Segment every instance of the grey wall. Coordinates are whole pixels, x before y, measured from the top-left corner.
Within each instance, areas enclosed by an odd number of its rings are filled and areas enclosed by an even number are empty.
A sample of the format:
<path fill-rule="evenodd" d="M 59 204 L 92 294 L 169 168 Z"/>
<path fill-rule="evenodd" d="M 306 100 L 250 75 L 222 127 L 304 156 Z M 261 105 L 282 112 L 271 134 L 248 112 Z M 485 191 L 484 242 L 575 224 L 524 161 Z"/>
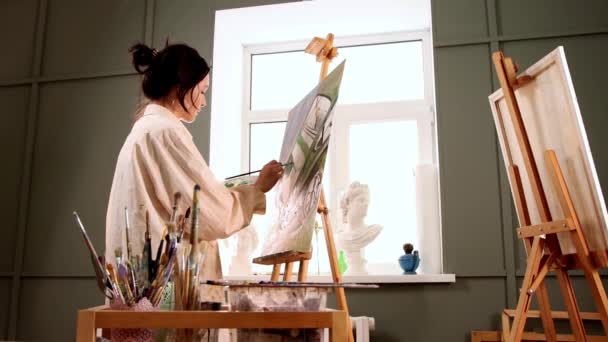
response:
<path fill-rule="evenodd" d="M 116 155 L 130 127 L 132 113 L 139 99 L 138 78 L 130 68 L 126 47 L 138 40 L 161 47 L 166 37 L 194 45 L 204 57 L 212 57 L 213 13 L 219 9 L 279 2 L 274 0 L 222 0 L 202 1 L 150 0 L 133 1 L 115 0 L 93 1 L 69 0 L 1 0 L 0 5 L 0 39 L 4 47 L 0 57 L 0 152 L 6 161 L 0 170 L 2 234 L 5 242 L 0 251 L 0 340 L 65 341 L 74 339 L 76 310 L 101 303 L 84 247 L 71 219 L 71 210 L 78 209 L 96 245 L 102 251 L 105 211 Z M 371 334 L 374 341 L 466 341 L 471 329 L 498 329 L 500 311 L 507 306 L 514 307 L 524 267 L 522 247 L 512 234 L 515 221 L 507 183 L 497 145 L 487 97 L 498 86 L 490 62 L 490 52 L 501 49 L 525 67 L 560 44 L 564 45 L 602 185 L 607 191 L 608 154 L 602 151 L 608 140 L 602 129 L 607 126 L 608 97 L 603 95 L 603 80 L 608 77 L 608 3 L 602 0 L 579 2 L 568 0 L 459 0 L 436 0 L 432 2 L 438 115 L 439 148 L 442 189 L 443 240 L 446 271 L 457 274 L 456 284 L 387 285 L 376 291 L 348 291 L 352 315 L 375 316 L 378 329 Z M 207 111 L 191 128 L 202 154 L 208 156 L 209 119 Z M 582 277 L 574 281 L 583 309 L 591 310 L 591 302 Z M 549 282 L 556 309 L 562 308 L 552 278 Z"/>

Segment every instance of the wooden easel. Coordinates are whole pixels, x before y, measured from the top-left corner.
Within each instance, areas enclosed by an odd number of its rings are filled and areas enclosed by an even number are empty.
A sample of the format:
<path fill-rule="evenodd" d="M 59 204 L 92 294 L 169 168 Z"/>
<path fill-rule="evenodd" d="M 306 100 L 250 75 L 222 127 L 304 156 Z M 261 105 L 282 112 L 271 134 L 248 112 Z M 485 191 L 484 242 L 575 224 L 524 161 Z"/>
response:
<path fill-rule="evenodd" d="M 567 185 L 554 150 L 546 150 L 543 157 L 551 179 L 545 181 L 550 183 L 554 190 L 565 217 L 560 219 L 554 219 L 551 214 L 548 203 L 514 91 L 531 79 L 527 77 L 516 77 L 517 68 L 510 58 L 505 58 L 501 52 L 495 52 L 492 57 L 521 152 L 537 208 L 542 222 L 531 226 L 529 206 L 528 208 L 518 167 L 511 159 L 507 161 L 509 178 L 520 225 L 517 231 L 518 237 L 524 240 L 527 253 L 527 266 L 511 328 L 508 317 L 503 317 L 503 341 L 521 341 L 527 318 L 531 315 L 530 304 L 533 295 L 537 293 L 540 315 L 547 341 L 557 341 L 553 319 L 557 314 L 551 311 L 547 289 L 544 281 L 547 274 L 551 271 L 555 272 L 567 310 L 567 315 L 576 341 L 584 341 L 588 340 L 568 273 L 569 270 L 579 269 L 583 271 L 591 291 L 605 332 L 608 333 L 608 299 L 598 271 L 599 267 L 595 264 L 590 252 Z M 561 232 L 569 232 L 570 238 L 576 249 L 576 254 L 562 254 L 557 235 Z"/>
<path fill-rule="evenodd" d="M 271 281 L 278 281 L 282 264 L 285 264 L 283 281 L 290 281 L 294 262 L 299 262 L 298 279 L 299 282 L 306 282 L 309 261 L 313 253 L 309 252 L 304 253 L 294 251 L 290 251 L 272 255 L 259 257 L 252 260 L 256 264 L 273 265 L 273 269 L 271 277 Z M 330 219 L 323 188 L 321 190 L 317 211 L 322 216 L 323 228 L 333 281 L 335 283 L 342 283 L 342 278 L 339 269 L 338 260 Z M 316 61 L 322 63 L 319 81 L 323 80 L 327 76 L 329 65 L 334 57 L 338 54 L 337 49 L 333 45 L 334 35 L 329 33 L 325 39 L 317 37 L 313 38 L 306 48 L 305 53 L 311 54 L 316 56 Z M 336 296 L 339 309 L 349 313 L 344 288 L 338 287 L 336 290 Z M 348 318 L 347 323 L 349 342 L 353 342 L 354 338 L 351 327 L 350 320 Z"/>

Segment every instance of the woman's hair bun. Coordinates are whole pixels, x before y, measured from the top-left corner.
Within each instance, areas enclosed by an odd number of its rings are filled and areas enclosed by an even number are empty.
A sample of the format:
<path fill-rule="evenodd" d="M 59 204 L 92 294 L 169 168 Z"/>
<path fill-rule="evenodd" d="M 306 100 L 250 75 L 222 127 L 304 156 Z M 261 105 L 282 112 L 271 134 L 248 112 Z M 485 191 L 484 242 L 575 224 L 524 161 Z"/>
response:
<path fill-rule="evenodd" d="M 166 100 L 172 95 L 172 91 L 175 90 L 175 97 L 170 100 L 178 100 L 183 109 L 187 111 L 185 102 L 185 98 L 188 93 L 192 94 L 192 90 L 208 75 L 210 68 L 206 61 L 199 54 L 195 49 L 185 44 L 170 44 L 161 49 L 158 53 L 153 49 L 144 44 L 139 43 L 132 46 L 129 50 L 132 56 L 133 65 L 138 72 L 143 75 L 142 80 L 142 90 L 145 97 L 151 101 Z"/>
<path fill-rule="evenodd" d="M 151 48 L 144 44 L 138 43 L 129 48 L 129 52 L 132 56 L 132 63 L 134 67 L 138 73 L 143 74 L 146 70 L 151 64 L 156 54 L 156 50 Z"/>

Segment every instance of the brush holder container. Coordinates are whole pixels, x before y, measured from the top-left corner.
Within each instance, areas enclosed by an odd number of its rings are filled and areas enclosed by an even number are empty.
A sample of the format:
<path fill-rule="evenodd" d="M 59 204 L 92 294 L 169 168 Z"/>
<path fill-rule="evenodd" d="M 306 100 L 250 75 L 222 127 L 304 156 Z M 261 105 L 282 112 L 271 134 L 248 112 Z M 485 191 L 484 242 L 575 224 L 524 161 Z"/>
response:
<path fill-rule="evenodd" d="M 111 342 L 154 342 L 155 338 L 155 333 L 154 329 L 142 328 L 135 328 L 131 329 L 111 329 Z M 159 311 L 158 307 L 153 306 L 151 302 L 146 298 L 142 298 L 141 300 L 132 306 L 127 305 L 122 303 L 114 302 L 110 304 L 111 309 L 115 310 L 145 312 Z"/>

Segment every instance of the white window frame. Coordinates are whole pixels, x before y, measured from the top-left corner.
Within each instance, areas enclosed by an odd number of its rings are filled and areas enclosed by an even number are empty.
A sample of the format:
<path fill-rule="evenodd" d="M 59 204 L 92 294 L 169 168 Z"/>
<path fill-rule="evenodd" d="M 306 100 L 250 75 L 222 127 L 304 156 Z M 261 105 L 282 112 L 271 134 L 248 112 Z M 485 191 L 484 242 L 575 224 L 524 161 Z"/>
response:
<path fill-rule="evenodd" d="M 339 47 L 421 41 L 423 57 L 424 99 L 403 101 L 354 104 L 337 104 L 330 147 L 329 180 L 332 188 L 325 191 L 329 193 L 331 219 L 334 226 L 339 220 L 339 195 L 348 185 L 349 176 L 348 169 L 338 165 L 349 165 L 349 140 L 348 133 L 350 125 L 368 122 L 383 122 L 399 120 L 413 120 L 417 122 L 418 130 L 418 164 L 437 165 L 435 116 L 434 109 L 434 74 L 432 68 L 432 44 L 429 30 L 404 32 L 346 37 L 335 37 L 334 46 Z M 241 165 L 246 169 L 250 169 L 250 124 L 286 121 L 289 108 L 274 110 L 251 110 L 251 72 L 253 55 L 297 51 L 304 50 L 309 41 L 295 41 L 296 42 L 247 45 L 243 46 L 243 57 L 242 122 Z M 436 227 L 439 231 L 437 234 L 438 240 L 435 247 L 440 251 L 438 256 L 434 257 L 433 273 L 442 273 L 440 227 Z M 373 260 L 368 260 L 368 267 L 373 267 Z M 312 55 L 309 62 L 314 64 L 315 60 Z M 381 63 L 381 55 L 377 61 Z M 438 196 L 434 200 L 439 201 Z"/>

